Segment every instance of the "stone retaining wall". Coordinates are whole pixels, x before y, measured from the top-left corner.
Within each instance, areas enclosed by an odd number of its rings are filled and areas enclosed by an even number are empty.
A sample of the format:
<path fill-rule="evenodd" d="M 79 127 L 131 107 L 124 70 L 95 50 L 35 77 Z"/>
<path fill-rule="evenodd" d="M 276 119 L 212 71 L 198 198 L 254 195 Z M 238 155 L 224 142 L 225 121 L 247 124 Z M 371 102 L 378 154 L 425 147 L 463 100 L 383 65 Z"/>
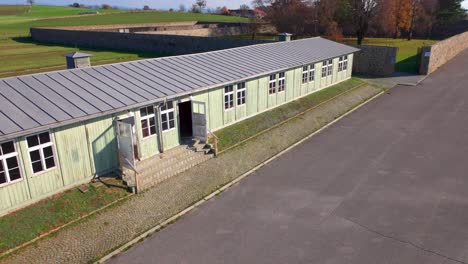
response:
<path fill-rule="evenodd" d="M 396 55 L 397 57 L 398 48 L 394 47 L 374 46 L 360 45 L 362 46 L 353 46 L 361 50 L 355 54 L 353 65 L 353 72 L 361 74 L 380 76 L 392 76 L 395 71 Z"/>
<path fill-rule="evenodd" d="M 237 39 L 227 39 L 212 37 L 181 36 L 173 35 L 145 34 L 135 34 L 111 32 L 102 32 L 64 29 L 46 28 L 31 28 L 31 35 L 34 40 L 41 42 L 51 43 L 92 48 L 99 48 L 117 50 L 126 50 L 144 52 L 152 52 L 164 54 L 177 55 L 211 51 L 257 44 L 266 43 L 266 41 Z"/>
<path fill-rule="evenodd" d="M 422 52 L 421 61 L 419 70 L 421 74 L 430 74 L 435 71 L 456 56 L 461 52 L 468 48 L 468 31 L 461 34 L 452 37 L 437 43 L 431 46 L 423 47 Z"/>

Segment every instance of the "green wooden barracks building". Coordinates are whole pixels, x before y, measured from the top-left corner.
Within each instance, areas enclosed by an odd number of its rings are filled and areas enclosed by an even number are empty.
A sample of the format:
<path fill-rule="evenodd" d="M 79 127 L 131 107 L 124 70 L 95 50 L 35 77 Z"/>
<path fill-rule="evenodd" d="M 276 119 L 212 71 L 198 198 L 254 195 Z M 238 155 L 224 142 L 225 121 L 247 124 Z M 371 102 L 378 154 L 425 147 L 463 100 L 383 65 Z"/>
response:
<path fill-rule="evenodd" d="M 188 138 L 206 140 L 209 133 L 296 99 L 351 78 L 354 54 L 358 49 L 317 37 L 298 40 L 263 44 L 196 54 L 169 57 L 59 71 L 0 79 L 0 215 L 7 213 L 62 191 L 88 182 L 95 177 L 129 168 L 137 168 L 146 161 L 157 163 L 158 159 L 150 160 L 154 156 L 178 147 Z M 75 53 L 70 57 L 79 58 L 84 54 Z"/>

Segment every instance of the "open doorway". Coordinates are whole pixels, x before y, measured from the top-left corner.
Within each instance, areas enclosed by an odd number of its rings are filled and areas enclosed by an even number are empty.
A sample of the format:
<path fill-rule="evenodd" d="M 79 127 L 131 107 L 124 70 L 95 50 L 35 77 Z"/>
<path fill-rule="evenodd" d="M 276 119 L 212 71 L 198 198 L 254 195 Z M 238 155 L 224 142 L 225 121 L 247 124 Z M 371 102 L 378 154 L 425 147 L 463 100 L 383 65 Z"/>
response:
<path fill-rule="evenodd" d="M 180 136 L 183 138 L 193 137 L 192 124 L 192 110 L 191 101 L 187 101 L 187 102 L 180 103 L 178 104 L 179 114 L 179 118 Z"/>

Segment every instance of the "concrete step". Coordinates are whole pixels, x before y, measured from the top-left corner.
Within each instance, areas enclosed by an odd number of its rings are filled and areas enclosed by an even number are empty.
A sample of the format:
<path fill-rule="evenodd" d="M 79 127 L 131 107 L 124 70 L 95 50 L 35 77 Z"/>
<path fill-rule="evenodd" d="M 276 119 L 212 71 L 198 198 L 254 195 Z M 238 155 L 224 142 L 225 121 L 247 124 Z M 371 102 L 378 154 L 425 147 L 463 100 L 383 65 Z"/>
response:
<path fill-rule="evenodd" d="M 175 152 L 173 153 L 162 156 L 159 155 L 151 158 L 144 163 L 143 164 L 139 163 L 137 165 L 137 169 L 139 172 L 143 172 L 149 168 L 162 168 L 170 166 L 180 160 L 183 160 L 188 158 L 195 153 L 195 152 L 189 149 L 183 149 L 185 150 Z"/>
<path fill-rule="evenodd" d="M 137 166 L 140 167 L 144 167 L 148 165 L 148 164 L 152 165 L 156 159 L 163 159 L 167 157 L 178 155 L 178 154 L 186 151 L 187 150 L 187 146 L 185 145 L 180 145 L 164 152 L 148 158 L 137 162 Z"/>
<path fill-rule="evenodd" d="M 195 155 L 186 160 L 187 161 L 182 161 L 178 163 L 171 167 L 169 167 L 163 170 L 156 171 L 152 170 L 146 171 L 143 173 L 138 174 L 140 187 L 141 189 L 145 189 L 155 185 L 166 179 L 167 179 L 185 171 L 211 158 L 211 155 Z"/>

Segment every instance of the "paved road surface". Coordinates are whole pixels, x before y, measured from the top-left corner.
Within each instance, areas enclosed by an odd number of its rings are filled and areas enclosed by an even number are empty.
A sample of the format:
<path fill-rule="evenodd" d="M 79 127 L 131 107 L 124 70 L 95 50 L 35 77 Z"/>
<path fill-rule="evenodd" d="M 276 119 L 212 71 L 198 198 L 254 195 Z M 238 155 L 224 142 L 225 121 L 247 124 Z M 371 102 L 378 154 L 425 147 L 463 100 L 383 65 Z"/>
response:
<path fill-rule="evenodd" d="M 274 263 L 367 264 L 384 263 L 407 264 L 435 264 L 468 263 L 468 50 L 416 87 L 396 87 L 387 95 L 382 96 L 286 154 L 229 190 L 127 252 L 114 259 L 110 263 Z"/>

